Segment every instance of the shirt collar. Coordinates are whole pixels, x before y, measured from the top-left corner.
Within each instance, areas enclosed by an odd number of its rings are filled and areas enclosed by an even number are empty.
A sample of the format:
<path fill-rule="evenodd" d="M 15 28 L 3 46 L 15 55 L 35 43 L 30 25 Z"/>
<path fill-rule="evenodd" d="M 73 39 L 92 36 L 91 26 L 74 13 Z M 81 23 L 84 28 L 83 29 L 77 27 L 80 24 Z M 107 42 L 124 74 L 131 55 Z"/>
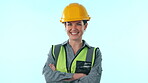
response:
<path fill-rule="evenodd" d="M 88 46 L 86 47 L 90 48 L 92 47 L 84 40 L 81 40 L 83 41 L 83 46 L 82 47 Z M 62 45 L 67 45 L 68 43 L 69 45 L 68 40 L 64 42 L 63 41 Z"/>

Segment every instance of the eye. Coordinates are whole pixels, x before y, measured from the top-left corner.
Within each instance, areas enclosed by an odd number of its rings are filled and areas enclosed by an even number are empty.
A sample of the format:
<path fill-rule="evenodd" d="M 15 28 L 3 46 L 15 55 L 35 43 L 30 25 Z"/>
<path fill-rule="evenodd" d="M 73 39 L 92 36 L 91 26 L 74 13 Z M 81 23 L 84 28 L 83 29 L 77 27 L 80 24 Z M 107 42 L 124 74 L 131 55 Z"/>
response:
<path fill-rule="evenodd" d="M 81 23 L 77 23 L 78 26 L 82 26 L 82 24 Z"/>
<path fill-rule="evenodd" d="M 67 26 L 72 26 L 72 24 L 71 23 L 67 23 Z"/>

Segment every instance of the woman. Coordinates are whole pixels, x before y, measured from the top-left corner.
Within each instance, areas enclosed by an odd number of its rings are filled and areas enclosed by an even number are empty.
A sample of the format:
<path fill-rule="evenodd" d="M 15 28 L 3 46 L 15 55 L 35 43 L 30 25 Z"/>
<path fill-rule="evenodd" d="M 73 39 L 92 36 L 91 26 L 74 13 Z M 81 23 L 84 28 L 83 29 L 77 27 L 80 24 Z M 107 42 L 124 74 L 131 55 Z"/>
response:
<path fill-rule="evenodd" d="M 84 32 L 87 28 L 88 23 L 86 22 L 90 20 L 90 18 L 85 8 L 85 7 L 80 4 L 76 3 L 72 3 L 65 7 L 65 8 L 63 12 L 63 15 L 60 21 L 64 24 L 67 34 L 69 37 L 69 39 L 65 42 L 61 44 L 55 45 L 53 45 L 48 55 L 48 58 L 46 63 L 43 69 L 43 73 L 45 77 L 47 83 L 100 83 L 101 76 L 102 70 L 101 63 L 102 59 L 100 50 L 99 49 L 88 45 L 85 40 L 82 40 L 82 37 Z"/>

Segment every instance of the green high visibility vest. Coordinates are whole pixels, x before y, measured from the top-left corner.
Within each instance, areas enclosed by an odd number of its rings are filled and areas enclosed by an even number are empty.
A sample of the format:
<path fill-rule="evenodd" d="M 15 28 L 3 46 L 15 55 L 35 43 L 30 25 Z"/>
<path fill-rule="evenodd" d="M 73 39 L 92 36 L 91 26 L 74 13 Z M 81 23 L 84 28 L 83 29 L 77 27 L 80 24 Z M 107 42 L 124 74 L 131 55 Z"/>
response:
<path fill-rule="evenodd" d="M 92 47 L 90 48 L 86 47 L 82 48 L 82 50 L 77 54 L 79 55 L 76 55 L 74 59 L 73 59 L 71 63 L 70 68 L 68 68 L 66 63 L 67 59 L 66 56 L 67 58 L 67 54 L 64 46 L 60 44 L 58 45 L 52 45 L 52 54 L 55 60 L 56 64 L 55 63 L 56 69 L 57 71 L 69 73 L 75 73 L 76 71 L 76 69 L 77 61 L 81 61 L 84 62 L 82 61 L 86 62 L 90 62 L 91 64 L 91 66 L 92 68 L 95 60 L 95 52 L 97 48 Z"/>

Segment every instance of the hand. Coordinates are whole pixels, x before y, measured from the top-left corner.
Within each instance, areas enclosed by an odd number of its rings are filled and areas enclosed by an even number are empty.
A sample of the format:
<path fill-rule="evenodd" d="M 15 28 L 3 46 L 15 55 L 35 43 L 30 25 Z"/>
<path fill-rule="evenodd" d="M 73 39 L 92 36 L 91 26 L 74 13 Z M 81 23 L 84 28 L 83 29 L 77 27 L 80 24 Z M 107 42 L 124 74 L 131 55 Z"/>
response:
<path fill-rule="evenodd" d="M 70 81 L 80 79 L 82 77 L 86 76 L 86 74 L 80 73 L 75 73 L 71 79 L 66 79 L 63 81 Z"/>
<path fill-rule="evenodd" d="M 80 73 L 76 73 L 73 75 L 73 79 L 75 79 L 75 80 L 80 78 L 86 76 L 86 74 Z"/>
<path fill-rule="evenodd" d="M 56 70 L 55 66 L 53 65 L 55 64 L 49 64 L 49 66 L 54 72 Z"/>

